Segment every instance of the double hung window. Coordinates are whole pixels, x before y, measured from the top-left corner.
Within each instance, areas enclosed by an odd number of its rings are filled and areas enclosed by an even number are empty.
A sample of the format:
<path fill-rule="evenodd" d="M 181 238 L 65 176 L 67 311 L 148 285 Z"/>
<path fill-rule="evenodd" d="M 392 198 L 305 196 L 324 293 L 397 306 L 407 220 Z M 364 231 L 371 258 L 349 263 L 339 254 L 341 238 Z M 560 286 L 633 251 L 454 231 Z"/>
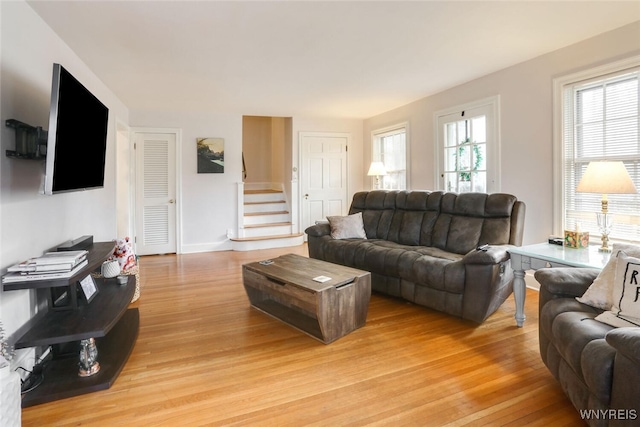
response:
<path fill-rule="evenodd" d="M 577 76 L 565 78 L 563 82 L 556 82 L 556 90 L 561 99 L 560 117 L 561 129 L 561 143 L 556 142 L 562 154 L 561 176 L 562 208 L 560 212 L 562 228 L 572 230 L 578 228 L 599 235 L 595 213 L 601 210 L 602 194 L 576 192 L 576 188 L 590 162 L 606 160 L 623 162 L 636 188 L 640 189 L 639 93 L 640 67 L 627 64 L 623 69 L 611 70 L 603 69 Z M 614 240 L 640 241 L 640 194 L 609 194 L 609 212 L 614 213 L 614 225 L 609 237 Z"/>
<path fill-rule="evenodd" d="M 408 146 L 407 141 L 407 125 L 403 124 L 388 128 L 374 131 L 372 136 L 373 144 L 372 150 L 373 156 L 373 161 L 378 161 L 383 163 L 386 171 L 386 175 L 380 176 L 380 188 L 390 190 L 404 190 L 408 188 L 407 159 L 408 156 L 407 151 Z"/>

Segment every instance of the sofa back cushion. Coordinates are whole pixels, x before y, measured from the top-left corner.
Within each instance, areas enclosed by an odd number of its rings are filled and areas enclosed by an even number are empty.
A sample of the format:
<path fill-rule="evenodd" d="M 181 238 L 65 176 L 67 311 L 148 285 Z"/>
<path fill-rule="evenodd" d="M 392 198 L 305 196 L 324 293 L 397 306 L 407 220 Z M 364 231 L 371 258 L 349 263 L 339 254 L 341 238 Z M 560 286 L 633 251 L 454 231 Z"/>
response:
<path fill-rule="evenodd" d="M 504 194 L 464 193 L 460 194 L 437 191 L 395 191 L 375 190 L 374 191 L 355 193 L 349 213 L 352 214 L 362 212 L 366 236 L 371 239 L 383 239 L 406 245 L 432 246 L 453 253 L 464 254 L 475 248 L 479 244 L 510 244 L 512 224 L 511 216 L 517 200 L 515 196 Z"/>

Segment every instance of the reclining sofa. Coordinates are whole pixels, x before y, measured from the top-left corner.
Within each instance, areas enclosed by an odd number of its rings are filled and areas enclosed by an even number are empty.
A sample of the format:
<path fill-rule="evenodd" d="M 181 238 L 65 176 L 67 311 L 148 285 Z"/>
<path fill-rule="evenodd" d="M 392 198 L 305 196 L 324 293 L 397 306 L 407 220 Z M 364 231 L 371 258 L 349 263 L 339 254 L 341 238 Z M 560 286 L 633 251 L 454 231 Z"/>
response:
<path fill-rule="evenodd" d="M 616 328 L 595 319 L 603 310 L 578 302 L 575 298 L 582 296 L 601 270 L 585 268 L 548 268 L 535 271 L 535 278 L 540 283 L 539 306 L 539 342 L 541 358 L 577 410 L 590 426 L 640 426 L 640 327 L 624 327 Z"/>
<path fill-rule="evenodd" d="M 461 194 L 437 191 L 397 191 L 376 190 L 355 193 L 348 215 L 361 215 L 366 237 L 338 239 L 331 236 L 331 223 L 320 223 L 306 229 L 310 257 L 371 272 L 372 290 L 407 300 L 413 303 L 476 322 L 481 323 L 498 308 L 511 293 L 513 288 L 513 272 L 510 266 L 509 247 L 522 245 L 525 205 L 514 196 L 506 194 L 465 193 Z"/>

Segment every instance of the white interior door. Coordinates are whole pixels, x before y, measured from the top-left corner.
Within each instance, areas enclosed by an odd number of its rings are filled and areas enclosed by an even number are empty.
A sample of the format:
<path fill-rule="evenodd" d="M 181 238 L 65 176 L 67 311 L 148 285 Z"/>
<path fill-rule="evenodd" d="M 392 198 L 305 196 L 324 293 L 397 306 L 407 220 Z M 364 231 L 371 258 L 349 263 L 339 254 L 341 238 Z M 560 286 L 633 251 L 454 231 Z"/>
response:
<path fill-rule="evenodd" d="M 349 134 L 339 133 L 300 132 L 300 144 L 301 214 L 301 226 L 302 230 L 320 220 L 326 220 L 326 216 L 339 215 L 344 215 L 348 212 L 347 185 L 347 150 L 349 139 Z"/>
<path fill-rule="evenodd" d="M 135 241 L 136 251 L 138 255 L 177 253 L 176 224 L 177 199 L 176 190 L 176 133 L 136 133 L 135 139 L 136 149 L 136 237 Z"/>

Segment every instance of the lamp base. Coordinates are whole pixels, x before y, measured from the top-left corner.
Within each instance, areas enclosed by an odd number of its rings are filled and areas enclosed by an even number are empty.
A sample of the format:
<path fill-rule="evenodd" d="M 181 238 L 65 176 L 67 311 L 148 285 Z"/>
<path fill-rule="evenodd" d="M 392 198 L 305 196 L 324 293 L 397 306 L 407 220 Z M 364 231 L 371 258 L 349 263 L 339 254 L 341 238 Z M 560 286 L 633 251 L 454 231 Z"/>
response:
<path fill-rule="evenodd" d="M 598 251 L 607 253 L 612 252 L 612 250 L 609 246 L 609 235 L 612 230 L 613 226 L 613 215 L 606 212 L 597 213 L 597 223 L 599 230 L 600 228 L 602 244 Z"/>

